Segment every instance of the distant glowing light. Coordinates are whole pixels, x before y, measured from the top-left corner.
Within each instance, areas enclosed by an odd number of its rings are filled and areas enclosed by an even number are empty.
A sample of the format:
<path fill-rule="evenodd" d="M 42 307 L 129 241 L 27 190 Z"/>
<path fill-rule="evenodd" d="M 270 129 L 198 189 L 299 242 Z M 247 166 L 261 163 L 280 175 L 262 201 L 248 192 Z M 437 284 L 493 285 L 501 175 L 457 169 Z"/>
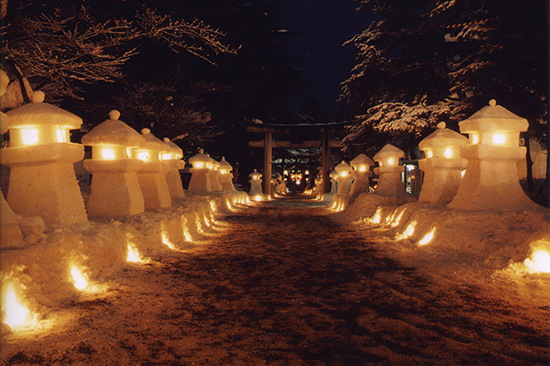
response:
<path fill-rule="evenodd" d="M 204 233 L 201 222 L 199 215 L 196 212 L 195 217 L 195 222 L 197 229 L 198 232 L 200 233 Z"/>
<path fill-rule="evenodd" d="M 11 282 L 7 287 L 3 301 L 3 308 L 5 313 L 5 317 L 3 320 L 3 322 L 12 328 L 25 325 L 31 321 L 30 312 L 27 308 L 20 303 L 18 299 L 15 291 Z"/>
<path fill-rule="evenodd" d="M 162 155 L 162 160 L 171 160 L 172 158 L 171 154 L 169 153 L 165 153 L 163 154 Z"/>
<path fill-rule="evenodd" d="M 550 255 L 547 251 L 540 249 L 536 249 L 532 255 L 532 259 L 528 258 L 524 261 L 525 266 L 534 271 L 539 272 L 550 273 Z"/>
<path fill-rule="evenodd" d="M 493 143 L 496 144 L 504 144 L 506 141 L 506 135 L 502 134 L 494 134 L 492 138 Z"/>
<path fill-rule="evenodd" d="M 465 169 L 461 171 L 461 177 L 464 177 L 466 170 Z"/>
<path fill-rule="evenodd" d="M 103 159 L 110 160 L 114 160 L 115 158 L 115 153 L 113 149 L 105 148 L 103 148 L 101 152 L 101 155 Z"/>
<path fill-rule="evenodd" d="M 425 153 L 427 153 L 427 157 L 430 158 L 434 157 L 433 156 L 433 152 L 429 150 Z"/>
<path fill-rule="evenodd" d="M 196 162 L 195 164 L 194 162 L 194 167 L 200 169 L 204 168 L 205 166 L 206 165 L 202 162 Z"/>
<path fill-rule="evenodd" d="M 453 155 L 452 149 L 451 148 L 447 148 L 444 153 L 444 156 L 447 158 L 451 158 Z"/>
<path fill-rule="evenodd" d="M 413 235 L 415 230 L 417 223 L 416 221 L 412 221 L 408 226 L 403 233 L 396 235 L 396 240 L 401 240 L 406 239 Z"/>
<path fill-rule="evenodd" d="M 473 134 L 472 137 L 472 144 L 477 144 L 479 141 L 479 136 L 477 134 Z"/>
<path fill-rule="evenodd" d="M 389 158 L 387 162 L 389 166 L 390 165 L 394 165 L 395 163 L 395 162 L 393 158 Z"/>
<path fill-rule="evenodd" d="M 341 172 L 340 175 L 341 177 L 345 177 L 349 174 L 348 173 L 344 171 L 345 172 Z"/>
<path fill-rule="evenodd" d="M 214 201 L 210 201 L 210 207 L 212 211 L 212 212 L 216 212 L 217 207 L 216 206 L 215 202 Z"/>
<path fill-rule="evenodd" d="M 83 290 L 87 288 L 88 286 L 88 282 L 82 273 L 77 267 L 73 266 L 71 270 L 71 274 L 73 278 L 74 282 L 74 286 L 79 290 Z"/>
<path fill-rule="evenodd" d="M 23 144 L 28 145 L 34 144 L 38 143 L 39 139 L 38 134 L 38 130 L 36 129 L 21 129 L 21 139 Z"/>
<path fill-rule="evenodd" d="M 418 243 L 418 245 L 425 245 L 429 243 L 430 243 L 434 236 L 436 228 L 434 226 Z"/>

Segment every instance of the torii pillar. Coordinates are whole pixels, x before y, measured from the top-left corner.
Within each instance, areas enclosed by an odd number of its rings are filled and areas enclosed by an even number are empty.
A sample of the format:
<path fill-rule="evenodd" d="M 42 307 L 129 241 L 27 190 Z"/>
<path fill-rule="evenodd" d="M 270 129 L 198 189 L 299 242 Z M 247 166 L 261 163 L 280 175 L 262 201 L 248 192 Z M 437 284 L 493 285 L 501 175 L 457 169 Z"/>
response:
<path fill-rule="evenodd" d="M 272 156 L 273 140 L 271 132 L 265 132 L 264 149 L 264 160 L 263 183 L 263 193 L 270 196 L 272 195 L 271 188 L 272 187 L 271 183 L 272 177 Z"/>
<path fill-rule="evenodd" d="M 321 193 L 327 193 L 331 191 L 330 172 L 330 135 L 328 131 L 324 131 L 322 138 L 322 188 Z"/>

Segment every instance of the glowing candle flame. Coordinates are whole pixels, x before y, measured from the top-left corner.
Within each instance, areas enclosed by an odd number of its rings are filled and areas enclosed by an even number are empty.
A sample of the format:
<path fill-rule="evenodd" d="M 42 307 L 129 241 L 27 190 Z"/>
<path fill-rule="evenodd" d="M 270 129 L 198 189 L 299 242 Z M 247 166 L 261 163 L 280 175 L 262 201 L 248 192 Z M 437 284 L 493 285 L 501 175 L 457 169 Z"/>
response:
<path fill-rule="evenodd" d="M 62 142 L 66 142 L 65 140 L 65 136 L 63 131 L 60 126 L 57 130 L 57 142 L 64 143 Z"/>
<path fill-rule="evenodd" d="M 84 290 L 88 286 L 88 282 L 87 281 L 81 272 L 78 268 L 73 266 L 71 270 L 71 274 L 73 278 L 75 287 L 80 290 Z"/>
<path fill-rule="evenodd" d="M 415 221 L 411 222 L 402 234 L 399 234 L 396 236 L 396 240 L 402 240 L 408 238 L 414 234 L 415 228 L 417 223 L 418 222 Z"/>
<path fill-rule="evenodd" d="M 22 325 L 29 320 L 30 313 L 28 309 L 19 302 L 12 284 L 10 283 L 7 288 L 4 299 L 5 317 L 3 321 L 4 323 L 13 328 L 14 327 Z"/>
<path fill-rule="evenodd" d="M 375 214 L 370 220 L 371 223 L 375 224 L 379 224 L 381 219 L 381 208 L 379 207 L 375 213 Z"/>
<path fill-rule="evenodd" d="M 550 255 L 547 251 L 540 249 L 533 251 L 532 260 L 528 258 L 524 262 L 525 266 L 534 271 L 539 272 L 550 273 Z"/>
<path fill-rule="evenodd" d="M 21 137 L 22 143 L 27 145 L 31 144 L 35 144 L 39 142 L 38 134 L 38 130 L 36 129 L 22 129 L 21 132 Z"/>
<path fill-rule="evenodd" d="M 260 195 L 256 195 L 255 197 L 254 195 L 254 199 L 257 203 L 258 202 L 262 201 L 262 196 Z"/>
<path fill-rule="evenodd" d="M 102 148 L 101 154 L 102 158 L 108 160 L 114 160 L 115 158 L 115 153 L 113 149 L 104 148 L 103 150 Z"/>
<path fill-rule="evenodd" d="M 396 227 L 398 226 L 401 219 L 406 209 L 403 209 L 400 213 L 391 224 L 391 227 Z"/>
<path fill-rule="evenodd" d="M 171 249 L 176 249 L 174 245 L 171 243 L 164 230 L 162 232 L 162 243 L 169 247 Z"/>
<path fill-rule="evenodd" d="M 479 136 L 477 134 L 473 134 L 472 137 L 472 144 L 477 144 L 479 141 Z"/>
<path fill-rule="evenodd" d="M 417 243 L 420 245 L 425 245 L 431 242 L 435 233 L 436 228 L 434 227 Z"/>
<path fill-rule="evenodd" d="M 362 165 L 359 167 L 359 171 L 361 172 L 365 172 L 366 170 L 366 166 Z"/>
<path fill-rule="evenodd" d="M 133 246 L 129 244 L 128 245 L 128 250 L 127 261 L 130 262 L 140 262 L 143 260 L 142 259 L 138 250 Z"/>
<path fill-rule="evenodd" d="M 444 153 L 444 156 L 447 158 L 451 158 L 453 156 L 453 152 L 452 152 L 451 148 L 447 148 Z"/>
<path fill-rule="evenodd" d="M 164 153 L 166 154 L 162 154 L 162 160 L 171 160 L 172 157 L 170 153 Z"/>
<path fill-rule="evenodd" d="M 387 161 L 388 165 L 392 165 L 394 164 L 394 160 L 393 158 L 389 158 Z"/>
<path fill-rule="evenodd" d="M 145 161 L 149 160 L 149 152 L 140 152 L 137 154 L 137 158 L 140 160 Z"/>
<path fill-rule="evenodd" d="M 430 158 L 433 156 L 433 152 L 429 150 L 427 152 L 427 157 Z"/>
<path fill-rule="evenodd" d="M 494 134 L 492 138 L 493 143 L 496 144 L 504 144 L 506 141 L 506 135 L 502 134 Z"/>

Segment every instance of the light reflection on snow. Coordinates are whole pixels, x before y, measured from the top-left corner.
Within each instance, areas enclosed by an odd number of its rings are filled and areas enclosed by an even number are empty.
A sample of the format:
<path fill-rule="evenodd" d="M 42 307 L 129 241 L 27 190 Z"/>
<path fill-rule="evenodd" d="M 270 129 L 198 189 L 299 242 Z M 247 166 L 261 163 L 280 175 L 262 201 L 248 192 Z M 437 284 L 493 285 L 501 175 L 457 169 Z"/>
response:
<path fill-rule="evenodd" d="M 14 330 L 25 327 L 33 326 L 36 322 L 36 316 L 32 316 L 30 311 L 21 303 L 17 296 L 16 292 L 12 283 L 7 286 L 2 303 L 2 309 L 5 314 L 3 321 L 7 325 Z"/>
<path fill-rule="evenodd" d="M 396 240 L 403 240 L 408 238 L 414 234 L 415 228 L 417 224 L 417 222 L 416 221 L 412 221 L 407 227 L 403 233 L 399 234 L 396 235 Z"/>
<path fill-rule="evenodd" d="M 418 245 L 425 245 L 429 243 L 430 243 L 434 236 L 436 228 L 434 226 L 418 243 Z"/>
<path fill-rule="evenodd" d="M 400 221 L 406 210 L 406 208 L 404 208 L 397 217 L 393 220 L 392 221 L 390 226 L 393 227 L 397 227 L 399 225 Z"/>
<path fill-rule="evenodd" d="M 531 270 L 537 272 L 550 273 L 550 255 L 547 251 L 540 249 L 536 249 L 538 250 L 534 250 L 531 256 L 532 259 L 528 258 L 524 261 L 525 266 Z"/>
<path fill-rule="evenodd" d="M 71 274 L 73 278 L 74 284 L 75 287 L 79 290 L 83 290 L 87 288 L 88 286 L 88 282 L 84 275 L 83 274 L 80 269 L 75 266 L 74 265 L 71 269 Z"/>
<path fill-rule="evenodd" d="M 370 220 L 369 218 L 369 222 L 373 224 L 379 224 L 381 221 L 381 214 L 382 210 L 381 207 L 378 207 L 374 215 Z"/>

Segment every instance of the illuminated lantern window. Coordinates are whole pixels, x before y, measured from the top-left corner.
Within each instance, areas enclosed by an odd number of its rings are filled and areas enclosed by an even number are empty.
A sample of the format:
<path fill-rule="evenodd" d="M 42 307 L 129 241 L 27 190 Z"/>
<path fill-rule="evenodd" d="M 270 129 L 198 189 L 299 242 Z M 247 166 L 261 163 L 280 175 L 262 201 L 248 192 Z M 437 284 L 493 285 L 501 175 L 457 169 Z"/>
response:
<path fill-rule="evenodd" d="M 351 184 L 353 180 L 352 171 L 352 166 L 344 161 L 343 161 L 334 168 L 339 174 L 338 179 L 337 177 L 338 183 L 338 188 L 337 195 L 349 195 L 351 188 Z"/>
<path fill-rule="evenodd" d="M 452 209 L 467 210 L 489 210 L 504 211 L 526 209 L 537 209 L 538 207 L 524 192 L 520 185 L 517 173 L 517 163 L 525 159 L 526 155 L 526 147 L 519 146 L 519 137 L 521 132 L 527 130 L 529 125 L 527 120 L 516 115 L 501 106 L 497 105 L 496 100 L 491 100 L 489 105 L 477 112 L 467 119 L 459 123 L 461 133 L 479 136 L 477 143 L 464 146 L 460 152 L 461 157 L 468 161 L 466 173 L 461 181 L 457 194 L 451 203 L 447 207 Z"/>
<path fill-rule="evenodd" d="M 418 144 L 420 149 L 425 152 L 426 158 L 419 161 L 419 167 L 424 173 L 424 179 L 419 199 L 420 202 L 427 202 L 435 204 L 446 204 L 452 201 L 457 192 L 461 179 L 461 173 L 466 167 L 468 161 L 460 157 L 460 148 L 464 146 L 468 143 L 468 139 L 464 136 L 456 132 L 446 128 L 446 124 L 442 122 L 437 125 L 437 130 L 428 136 Z"/>
<path fill-rule="evenodd" d="M 391 144 L 387 144 L 373 157 L 374 161 L 378 162 L 379 166 L 373 170 L 375 174 L 379 175 L 379 181 L 374 192 L 377 194 L 387 196 L 401 196 L 405 195 L 405 187 L 401 179 L 401 175 L 404 171 L 405 167 L 399 165 L 399 159 L 404 156 L 404 152 Z"/>
<path fill-rule="evenodd" d="M 84 155 L 84 148 L 81 144 L 70 143 L 69 130 L 80 128 L 82 121 L 79 117 L 62 109 L 44 102 L 44 92 L 38 91 L 32 94 L 32 102 L 8 111 L 10 140 L 9 147 L 0 150 L 0 163 L 10 167 L 9 187 L 7 197 L 8 204 L 16 214 L 30 216 L 39 216 L 48 224 L 70 225 L 87 221 L 87 216 L 83 201 L 74 170 L 73 164 L 81 160 Z"/>
<path fill-rule="evenodd" d="M 210 162 L 211 158 L 204 154 L 204 150 L 200 149 L 198 154 L 192 157 L 188 160 L 192 167 L 190 170 L 192 174 L 188 189 L 189 192 L 212 192 L 212 186 L 208 167 L 211 163 Z"/>
<path fill-rule="evenodd" d="M 374 163 L 374 161 L 363 154 L 360 154 L 350 162 L 351 166 L 355 169 L 353 171 L 354 179 L 350 193 L 350 196 L 356 196 L 362 193 L 368 193 L 369 190 L 370 176 L 372 176 L 371 167 Z"/>
<path fill-rule="evenodd" d="M 93 128 L 90 132 L 82 137 L 82 143 L 92 147 L 92 159 L 85 159 L 83 165 L 86 170 L 93 174 L 90 197 L 87 204 L 88 216 L 96 218 L 103 218 L 107 217 L 122 218 L 132 216 L 144 212 L 144 200 L 138 180 L 137 173 L 143 166 L 143 161 L 133 157 L 134 151 L 145 144 L 145 139 L 136 131 L 123 122 L 119 120 L 120 112 L 114 110 L 109 113 L 109 119 Z"/>

